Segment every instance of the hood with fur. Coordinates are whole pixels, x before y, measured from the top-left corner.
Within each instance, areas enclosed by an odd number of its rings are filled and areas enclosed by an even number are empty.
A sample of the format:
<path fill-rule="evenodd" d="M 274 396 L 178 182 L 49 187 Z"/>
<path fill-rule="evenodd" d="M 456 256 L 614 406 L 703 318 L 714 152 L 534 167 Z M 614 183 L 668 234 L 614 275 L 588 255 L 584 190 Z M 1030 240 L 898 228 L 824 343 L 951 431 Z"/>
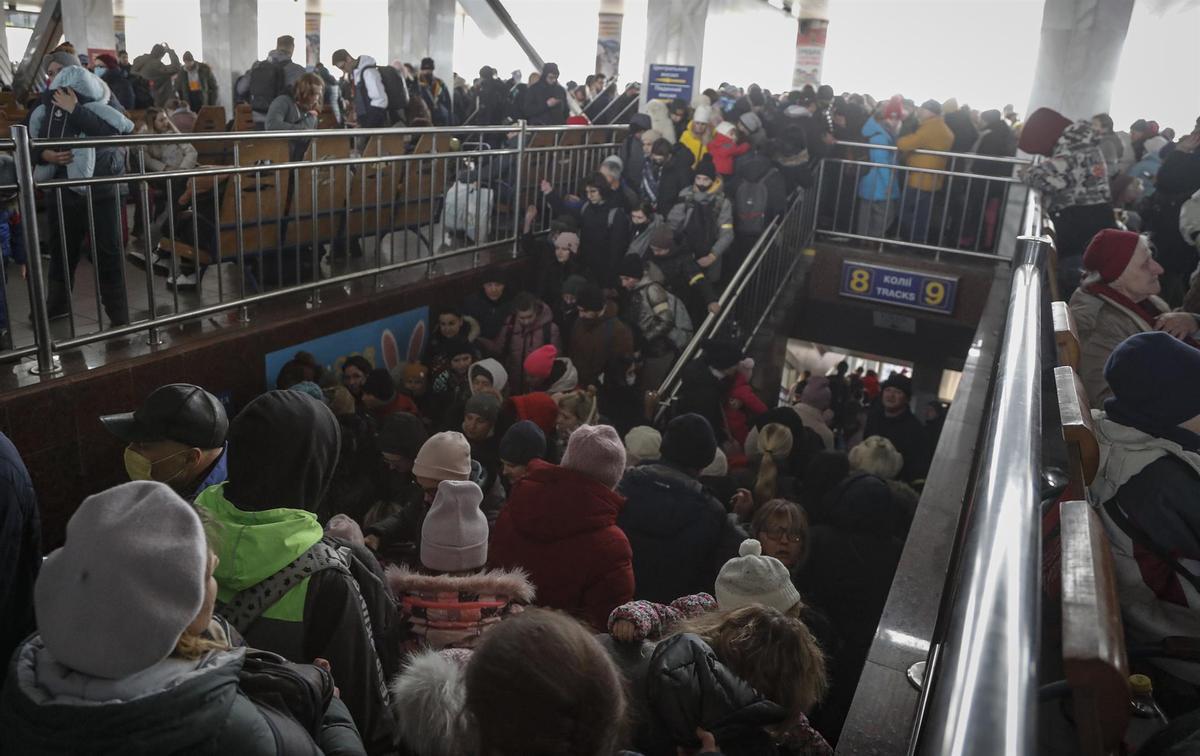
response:
<path fill-rule="evenodd" d="M 470 652 L 423 650 L 410 656 L 407 664 L 391 685 L 392 704 L 396 717 L 396 742 L 410 752 L 430 756 L 454 756 L 476 752 L 477 733 L 465 711 L 465 668 Z"/>
<path fill-rule="evenodd" d="M 414 652 L 424 647 L 437 649 L 474 647 L 485 632 L 509 616 L 519 613 L 534 600 L 535 590 L 526 573 L 519 569 L 508 570 L 500 569 L 485 570 L 468 574 L 421 574 L 404 566 L 390 567 L 386 573 L 387 582 L 400 607 L 400 617 L 408 629 L 402 643 L 405 652 Z"/>

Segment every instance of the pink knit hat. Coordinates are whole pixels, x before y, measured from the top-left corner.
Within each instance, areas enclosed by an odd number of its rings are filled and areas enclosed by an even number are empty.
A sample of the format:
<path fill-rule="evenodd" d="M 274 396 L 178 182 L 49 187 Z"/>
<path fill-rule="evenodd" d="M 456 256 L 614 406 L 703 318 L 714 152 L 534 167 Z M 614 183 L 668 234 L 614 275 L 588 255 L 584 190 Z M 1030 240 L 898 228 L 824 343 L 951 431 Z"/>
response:
<path fill-rule="evenodd" d="M 420 556 L 421 562 L 427 569 L 443 572 L 458 572 L 480 569 L 487 563 L 489 528 L 486 517 L 480 508 L 483 495 L 478 485 L 468 481 L 445 480 L 439 483 L 435 498 L 422 524 Z"/>
<path fill-rule="evenodd" d="M 423 444 L 418 452 L 413 465 L 413 475 L 436 480 L 457 480 L 464 481 L 469 478 L 471 470 L 471 452 L 469 443 L 461 433 L 453 431 L 446 431 L 434 435 Z"/>
<path fill-rule="evenodd" d="M 575 470 L 597 479 L 609 488 L 615 488 L 620 481 L 625 469 L 626 451 L 615 429 L 607 425 L 584 425 L 575 430 L 571 435 L 561 463 L 562 467 Z"/>
<path fill-rule="evenodd" d="M 555 346 L 548 344 L 531 352 L 526 358 L 523 367 L 526 374 L 535 381 L 542 381 L 549 377 L 553 367 L 554 361 L 558 357 L 558 352 Z"/>

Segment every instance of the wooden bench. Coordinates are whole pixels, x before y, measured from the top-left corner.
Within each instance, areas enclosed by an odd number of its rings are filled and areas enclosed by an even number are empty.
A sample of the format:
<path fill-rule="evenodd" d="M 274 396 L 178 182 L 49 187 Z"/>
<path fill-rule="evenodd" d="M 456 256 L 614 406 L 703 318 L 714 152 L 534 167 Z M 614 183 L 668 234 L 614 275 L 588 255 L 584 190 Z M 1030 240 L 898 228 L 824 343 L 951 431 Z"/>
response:
<path fill-rule="evenodd" d="M 253 119 L 253 112 L 251 106 L 245 103 L 240 103 L 235 106 L 232 128 L 231 131 L 251 131 L 255 130 L 255 125 Z"/>
<path fill-rule="evenodd" d="M 232 160 L 232 140 L 205 140 L 192 143 L 198 153 L 198 163 L 208 165 L 220 165 L 229 164 Z M 224 106 L 217 106 L 205 106 L 200 109 L 193 127 L 192 133 L 198 134 L 205 133 L 226 133 L 226 112 Z"/>
<path fill-rule="evenodd" d="M 223 176 L 216 182 L 220 198 L 215 234 L 206 233 L 204 223 L 199 224 L 201 239 L 194 244 L 178 239 L 163 239 L 158 246 L 168 253 L 174 248 L 182 259 L 190 259 L 201 265 L 237 259 L 239 237 L 245 257 L 279 249 L 282 241 L 281 229 L 287 218 L 290 171 L 270 169 L 269 165 L 287 163 L 289 146 L 285 141 L 272 142 L 259 140 L 244 144 L 239 151 L 242 166 L 264 165 L 263 172 L 240 173 L 242 223 L 240 229 L 237 222 L 238 180 L 233 176 Z M 176 223 L 176 234 L 191 232 L 192 220 Z M 212 206 L 212 196 L 204 196 L 197 199 L 198 204 Z"/>
<path fill-rule="evenodd" d="M 1099 463 L 1099 447 L 1095 435 L 1089 403 L 1078 375 L 1072 368 L 1064 366 L 1053 369 L 1063 437 L 1067 444 L 1069 474 L 1073 491 L 1082 496 L 1095 477 Z"/>
<path fill-rule="evenodd" d="M 286 228 L 285 247 L 324 243 L 333 240 L 339 222 L 344 216 L 350 183 L 351 168 L 345 165 L 331 166 L 319 166 L 322 161 L 344 160 L 350 157 L 351 143 L 349 138 L 312 139 L 302 159 L 317 164 L 312 168 L 295 169 L 292 173 L 293 191 Z"/>
<path fill-rule="evenodd" d="M 1090 756 L 1118 753 L 1129 719 L 1129 672 L 1110 544 L 1099 518 L 1087 501 L 1075 500 L 1060 503 L 1062 602 L 1062 643 L 1064 672 L 1071 691 L 1075 725 L 1081 753 Z"/>
<path fill-rule="evenodd" d="M 1051 305 L 1052 319 L 1055 335 L 1058 365 L 1072 368 L 1077 371 L 1079 366 L 1080 346 L 1077 330 L 1073 316 L 1067 303 L 1062 301 L 1053 301 Z"/>

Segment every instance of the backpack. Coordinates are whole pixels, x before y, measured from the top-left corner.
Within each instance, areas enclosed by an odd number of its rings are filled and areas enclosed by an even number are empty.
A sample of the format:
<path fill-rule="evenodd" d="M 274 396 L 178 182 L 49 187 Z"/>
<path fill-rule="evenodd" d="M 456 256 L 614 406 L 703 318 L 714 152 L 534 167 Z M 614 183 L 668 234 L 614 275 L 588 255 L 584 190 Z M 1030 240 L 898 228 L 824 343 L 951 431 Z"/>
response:
<path fill-rule="evenodd" d="M 153 106 L 155 101 L 151 89 L 149 82 L 143 77 L 132 72 L 128 74 L 128 79 L 133 92 L 133 96 L 134 102 L 133 109 L 145 109 Z"/>
<path fill-rule="evenodd" d="M 320 736 L 323 719 L 334 695 L 334 684 L 330 673 L 314 665 L 293 663 L 278 654 L 256 649 L 247 649 L 238 682 L 239 690 L 252 701 L 272 732 L 277 753 L 319 756 L 321 752 L 316 743 Z"/>
<path fill-rule="evenodd" d="M 668 339 L 681 351 L 691 340 L 694 334 L 694 327 L 689 313 L 681 300 L 669 291 L 666 291 L 667 305 L 673 316 L 674 327 L 668 334 Z"/>
<path fill-rule="evenodd" d="M 716 240 L 712 215 L 713 211 L 712 203 L 690 202 L 683 226 L 679 231 L 677 241 L 684 245 L 694 256 L 698 257 L 708 254 Z"/>
<path fill-rule="evenodd" d="M 408 88 L 404 79 L 396 69 L 389 65 L 383 66 L 371 66 L 378 71 L 388 99 L 388 125 L 404 125 L 406 121 L 405 111 L 409 98 Z"/>
<path fill-rule="evenodd" d="M 776 171 L 773 167 L 759 181 L 741 181 L 735 191 L 735 226 L 738 234 L 759 236 L 767 227 L 767 213 L 769 202 L 769 193 L 766 181 Z"/>
<path fill-rule="evenodd" d="M 272 101 L 286 90 L 286 78 L 284 69 L 291 61 L 272 62 L 265 60 L 255 64 L 250 73 L 249 86 L 250 103 L 254 111 L 263 114 L 267 112 Z"/>

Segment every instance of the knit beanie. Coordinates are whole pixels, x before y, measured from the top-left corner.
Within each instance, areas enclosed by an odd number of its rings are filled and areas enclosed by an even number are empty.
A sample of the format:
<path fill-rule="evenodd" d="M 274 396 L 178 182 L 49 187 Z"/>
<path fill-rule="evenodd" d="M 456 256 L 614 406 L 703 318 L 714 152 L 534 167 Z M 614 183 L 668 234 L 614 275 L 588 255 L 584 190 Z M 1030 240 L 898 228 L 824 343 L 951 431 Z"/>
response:
<path fill-rule="evenodd" d="M 674 234 L 670 227 L 665 224 L 653 232 L 649 242 L 649 247 L 663 249 L 670 251 L 674 249 Z"/>
<path fill-rule="evenodd" d="M 705 176 L 711 179 L 715 179 L 717 174 L 711 155 L 706 153 L 697 166 L 695 172 L 695 176 Z"/>
<path fill-rule="evenodd" d="M 395 398 L 395 387 L 389 371 L 382 368 L 371 370 L 367 376 L 362 387 L 362 392 L 384 402 L 388 402 Z"/>
<path fill-rule="evenodd" d="M 757 114 L 752 112 L 746 112 L 739 119 L 739 123 L 748 133 L 752 134 L 758 131 L 762 128 L 761 120 Z"/>
<path fill-rule="evenodd" d="M 662 459 L 692 470 L 703 470 L 713 461 L 717 447 L 713 430 L 708 420 L 696 413 L 686 413 L 671 420 L 663 437 L 661 448 Z"/>
<path fill-rule="evenodd" d="M 736 132 L 736 127 L 732 122 L 724 121 L 717 125 L 716 130 L 717 133 L 726 137 L 732 138 Z"/>
<path fill-rule="evenodd" d="M 422 421 L 414 415 L 406 412 L 392 414 L 385 418 L 382 423 L 376 439 L 376 446 L 380 452 L 400 455 L 408 459 L 414 459 L 429 436 Z"/>
<path fill-rule="evenodd" d="M 634 253 L 624 255 L 618 265 L 617 272 L 619 276 L 641 280 L 645 272 L 644 264 L 640 256 Z"/>
<path fill-rule="evenodd" d="M 414 461 L 413 470 L 414 476 L 438 480 L 455 480 L 464 481 L 469 478 L 471 470 L 471 452 L 469 442 L 459 431 L 445 431 L 436 434 L 428 439 L 421 447 Z"/>
<path fill-rule="evenodd" d="M 485 393 L 479 393 L 472 396 L 466 403 L 464 409 L 464 414 L 476 414 L 494 425 L 499 414 L 501 404 L 501 400 L 493 394 Z"/>
<path fill-rule="evenodd" d="M 1113 394 L 1103 405 L 1109 420 L 1138 429 L 1153 436 L 1179 441 L 1190 441 L 1185 446 L 1194 447 L 1194 437 L 1176 427 L 1200 414 L 1200 394 L 1195 388 L 1200 378 L 1200 351 L 1164 332 L 1152 331 L 1133 335 L 1119 344 L 1110 355 L 1104 369 L 1104 376 Z"/>
<path fill-rule="evenodd" d="M 649 426 L 636 426 L 629 431 L 624 439 L 627 452 L 627 462 L 631 466 L 650 461 L 658 461 L 661 457 L 662 436 L 659 431 Z"/>
<path fill-rule="evenodd" d="M 1058 140 L 1071 121 L 1053 109 L 1047 108 L 1038 108 L 1023 124 L 1019 141 L 1019 149 L 1027 153 L 1047 156 L 1051 155 Z"/>
<path fill-rule="evenodd" d="M 73 670 L 104 679 L 120 679 L 149 668 L 169 656 L 186 628 L 195 620 L 205 599 L 208 552 L 203 525 L 194 508 L 163 483 L 134 480 L 86 498 L 67 524 L 65 545 L 50 554 L 42 564 L 34 589 L 34 604 L 38 628 L 47 649 L 57 662 Z"/>
<path fill-rule="evenodd" d="M 523 367 L 525 374 L 536 382 L 544 381 L 550 374 L 558 354 L 557 348 L 553 344 L 548 344 L 533 351 L 526 357 Z"/>
<path fill-rule="evenodd" d="M 487 563 L 489 528 L 487 520 L 480 507 L 484 495 L 478 485 L 470 481 L 446 480 L 439 483 L 434 500 L 422 524 L 420 554 L 421 564 L 428 569 L 441 572 L 457 572 L 481 569 Z"/>
<path fill-rule="evenodd" d="M 626 457 L 625 449 L 615 429 L 607 425 L 584 425 L 575 430 L 570 437 L 560 465 L 565 468 L 576 470 L 598 480 L 610 489 L 615 488 L 624 473 Z"/>
<path fill-rule="evenodd" d="M 693 114 L 693 122 L 709 123 L 712 115 L 712 108 L 708 105 L 700 105 L 695 110 Z"/>
<path fill-rule="evenodd" d="M 365 545 L 365 539 L 360 524 L 349 516 L 343 513 L 339 513 L 330 519 L 324 529 L 325 534 L 349 543 L 359 545 Z"/>
<path fill-rule="evenodd" d="M 546 449 L 546 438 L 542 430 L 533 422 L 529 420 L 522 420 L 509 427 L 502 437 L 499 447 L 499 456 L 502 461 L 514 465 L 527 465 L 532 459 L 544 457 Z"/>
<path fill-rule="evenodd" d="M 895 95 L 889 99 L 884 107 L 883 112 L 884 118 L 889 119 L 902 119 L 904 115 L 903 100 L 899 95 Z"/>
<path fill-rule="evenodd" d="M 942 104 L 935 100 L 929 99 L 922 103 L 920 107 L 932 113 L 936 116 L 942 115 L 943 111 Z"/>
<path fill-rule="evenodd" d="M 591 312 L 598 312 L 603 310 L 605 306 L 605 301 L 602 290 L 595 284 L 589 283 L 577 294 L 577 305 L 580 309 Z"/>
<path fill-rule="evenodd" d="M 893 388 L 902 391 L 907 397 L 911 398 L 912 394 L 912 379 L 902 374 L 894 372 L 888 378 L 881 386 L 881 391 L 888 388 Z"/>
<path fill-rule="evenodd" d="M 715 451 L 715 454 L 712 462 L 700 472 L 699 477 L 722 477 L 728 474 L 728 459 L 724 452 L 718 447 Z"/>
<path fill-rule="evenodd" d="M 618 175 L 622 172 L 624 165 L 622 159 L 616 155 L 608 155 L 602 162 L 602 166 L 607 165 L 613 168 Z"/>
<path fill-rule="evenodd" d="M 572 274 L 565 279 L 562 288 L 562 293 L 577 297 L 580 291 L 586 286 L 588 282 L 586 278 L 577 274 Z"/>
<path fill-rule="evenodd" d="M 757 604 L 787 612 L 801 600 L 786 566 L 776 558 L 762 555 L 762 544 L 754 539 L 745 539 L 739 549 L 739 556 L 726 562 L 717 576 L 714 593 L 721 610 L 726 612 Z"/>
<path fill-rule="evenodd" d="M 1111 283 L 1120 277 L 1129 264 L 1136 250 L 1140 237 L 1137 233 L 1116 229 L 1102 229 L 1090 240 L 1083 257 L 1083 269 L 1099 274 L 1103 283 Z"/>
<path fill-rule="evenodd" d="M 57 63 L 63 67 L 81 66 L 80 61 L 77 56 L 64 51 L 60 51 L 47 56 L 47 65 L 50 63 Z"/>
<path fill-rule="evenodd" d="M 548 62 L 544 64 L 542 71 L 543 76 L 551 74 L 556 75 L 560 75 L 559 68 L 556 63 Z"/>
<path fill-rule="evenodd" d="M 828 378 L 824 376 L 811 376 L 807 382 L 799 398 L 799 402 L 823 411 L 830 408 L 832 401 L 832 394 Z"/>

